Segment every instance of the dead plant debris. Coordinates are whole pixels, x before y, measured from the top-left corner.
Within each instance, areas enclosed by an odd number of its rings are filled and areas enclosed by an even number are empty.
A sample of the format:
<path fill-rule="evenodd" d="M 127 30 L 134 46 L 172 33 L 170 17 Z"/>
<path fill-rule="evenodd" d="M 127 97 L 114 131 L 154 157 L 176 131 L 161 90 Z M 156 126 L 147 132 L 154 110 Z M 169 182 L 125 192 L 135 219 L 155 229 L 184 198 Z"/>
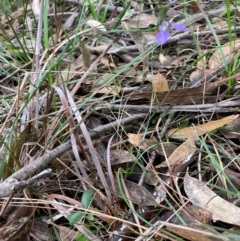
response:
<path fill-rule="evenodd" d="M 203 241 L 218 240 L 240 240 L 239 223 L 240 212 L 239 205 L 240 171 L 239 156 L 240 151 L 239 124 L 240 103 L 239 72 L 239 1 L 183 1 L 179 0 L 149 1 L 83 1 L 5 0 L 0 2 L 0 93 L 1 97 L 0 110 L 0 173 L 1 177 L 0 188 L 1 207 L 0 212 L 0 241 L 25 240 L 47 241 L 52 240 L 96 240 L 100 241 L 181 240 Z"/>

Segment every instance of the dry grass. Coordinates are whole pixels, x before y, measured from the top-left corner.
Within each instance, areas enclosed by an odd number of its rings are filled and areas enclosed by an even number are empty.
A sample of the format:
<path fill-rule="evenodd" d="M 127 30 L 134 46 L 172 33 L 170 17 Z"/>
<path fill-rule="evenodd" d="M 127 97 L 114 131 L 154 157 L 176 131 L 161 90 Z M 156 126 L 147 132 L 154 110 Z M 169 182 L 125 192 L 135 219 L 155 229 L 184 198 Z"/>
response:
<path fill-rule="evenodd" d="M 121 2 L 71 1 L 44 1 L 1 3 L 0 36 L 0 61 L 1 75 L 0 82 L 1 106 L 0 113 L 1 153 L 0 173 L 1 177 L 0 190 L 1 203 L 0 220 L 0 240 L 110 240 L 206 240 L 239 240 L 239 158 L 239 53 L 238 0 L 231 3 L 227 0 L 222 3 L 218 1 L 202 4 L 194 2 L 174 1 L 169 5 L 168 1 Z M 159 16 L 164 16 L 165 21 L 181 24 L 189 28 L 187 32 L 171 32 L 166 44 L 159 46 L 155 40 L 158 26 L 162 20 Z"/>

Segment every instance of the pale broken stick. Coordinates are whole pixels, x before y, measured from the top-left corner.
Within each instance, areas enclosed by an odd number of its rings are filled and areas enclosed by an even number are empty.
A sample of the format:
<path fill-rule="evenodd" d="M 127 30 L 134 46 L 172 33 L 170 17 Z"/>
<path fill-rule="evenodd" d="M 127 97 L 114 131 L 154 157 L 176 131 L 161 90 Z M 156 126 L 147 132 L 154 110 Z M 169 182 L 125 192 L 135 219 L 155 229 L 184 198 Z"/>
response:
<path fill-rule="evenodd" d="M 38 175 L 34 177 L 27 180 L 30 176 L 32 176 L 36 173 L 43 170 L 54 160 L 63 154 L 67 151 L 71 149 L 72 146 L 71 141 L 67 141 L 66 143 L 62 144 L 30 163 L 14 173 L 4 181 L 5 182 L 0 183 L 0 198 L 9 196 L 13 194 L 18 190 L 24 188 L 26 184 L 31 183 L 35 183 L 32 181 L 39 177 Z M 118 120 L 113 122 L 96 128 L 90 131 L 90 136 L 92 137 L 96 136 L 100 133 L 104 133 L 116 129 L 119 125 L 123 125 L 129 123 L 136 120 L 142 119 L 146 117 L 147 113 L 139 114 Z M 44 175 L 46 175 L 45 173 L 44 171 Z"/>
<path fill-rule="evenodd" d="M 49 168 L 32 177 L 27 180 L 23 181 L 19 181 L 16 179 L 12 178 L 8 178 L 7 180 L 0 184 L 0 197 L 6 197 L 11 195 L 27 187 L 38 187 L 44 185 L 44 182 L 39 181 L 39 179 L 51 174 L 52 170 Z"/>

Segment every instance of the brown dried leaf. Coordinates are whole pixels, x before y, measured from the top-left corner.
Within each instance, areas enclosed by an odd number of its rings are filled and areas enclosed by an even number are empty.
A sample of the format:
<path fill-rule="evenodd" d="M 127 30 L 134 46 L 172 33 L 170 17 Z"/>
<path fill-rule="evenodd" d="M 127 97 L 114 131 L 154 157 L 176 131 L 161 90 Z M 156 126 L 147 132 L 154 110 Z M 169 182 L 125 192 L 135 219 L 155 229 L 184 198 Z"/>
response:
<path fill-rule="evenodd" d="M 203 77 L 203 71 L 198 69 L 196 70 L 191 73 L 189 78 L 191 83 L 195 83 Z"/>
<path fill-rule="evenodd" d="M 182 62 L 180 57 L 176 57 L 178 58 L 174 58 L 172 62 L 172 66 L 181 66 Z"/>
<path fill-rule="evenodd" d="M 170 57 L 166 56 L 161 53 L 159 55 L 159 60 L 162 65 L 167 66 L 171 66 L 172 64 L 172 59 L 171 61 Z"/>
<path fill-rule="evenodd" d="M 134 79 L 133 81 L 136 83 L 141 83 L 143 78 L 144 77 L 142 72 L 138 73 L 138 74 Z M 154 77 L 152 74 L 147 74 L 147 76 L 145 76 L 145 81 L 147 81 L 152 82 Z"/>
<path fill-rule="evenodd" d="M 107 31 L 105 27 L 98 21 L 94 20 L 89 20 L 85 22 L 87 23 L 86 24 L 90 27 L 95 30 L 96 29 L 100 31 L 101 32 L 105 32 Z"/>
<path fill-rule="evenodd" d="M 33 220 L 32 216 L 33 216 L 35 210 L 31 207 L 24 207 L 24 204 L 23 206 L 19 206 L 14 208 L 11 213 L 7 217 L 6 223 L 5 224 L 1 224 L 0 231 L 0 240 L 7 241 L 9 241 L 28 240 L 28 234 L 31 228 Z"/>
<path fill-rule="evenodd" d="M 156 25 L 158 20 L 156 16 L 143 13 L 141 13 L 141 14 L 134 17 L 130 19 L 125 20 L 128 24 L 129 28 L 138 29 L 139 27 L 139 29 L 143 28 L 147 28 L 151 25 Z"/>
<path fill-rule="evenodd" d="M 166 197 L 166 188 L 164 184 L 158 183 L 158 184 L 155 188 L 154 193 L 155 199 L 157 203 L 161 203 Z"/>
<path fill-rule="evenodd" d="M 33 223 L 31 227 L 30 235 L 33 237 L 38 237 L 40 241 L 47 241 L 52 240 L 54 239 L 52 234 L 49 232 L 49 228 L 47 223 L 46 220 L 39 218 L 38 219 L 34 219 Z"/>
<path fill-rule="evenodd" d="M 116 68 L 118 66 L 119 60 L 118 58 L 113 56 L 108 56 L 110 57 L 105 57 L 101 59 L 101 63 L 105 65 L 107 67 L 111 67 Z"/>
<path fill-rule="evenodd" d="M 148 171 L 146 174 L 146 176 L 144 182 L 145 183 L 149 185 L 156 186 L 159 182 L 159 177 L 157 173 L 155 172 Z"/>
<path fill-rule="evenodd" d="M 128 141 L 132 144 L 139 147 L 139 146 L 141 143 L 143 139 L 142 140 L 142 135 L 138 134 L 136 134 L 128 133 Z"/>
<path fill-rule="evenodd" d="M 223 235 L 219 233 L 217 235 L 217 232 L 212 232 L 209 230 L 207 230 L 199 228 L 193 227 L 195 228 L 189 228 L 185 226 L 179 225 L 173 226 L 167 225 L 167 229 L 172 232 L 186 239 L 186 240 L 197 241 L 225 241 L 227 240 L 226 237 L 222 237 Z"/>
<path fill-rule="evenodd" d="M 135 162 L 135 160 L 134 156 L 127 151 L 125 150 L 112 150 L 111 149 L 110 154 L 111 165 L 116 165 L 124 163 Z"/>
<path fill-rule="evenodd" d="M 177 147 L 177 146 L 171 143 L 162 143 L 164 149 L 163 151 L 162 147 L 160 142 L 156 140 L 146 139 L 142 139 L 142 137 L 140 134 L 136 134 L 128 133 L 128 141 L 132 144 L 144 150 L 151 150 L 152 148 L 157 151 L 158 154 L 163 155 L 164 155 L 164 150 L 166 154 L 168 156 L 172 154 L 173 152 Z"/>
<path fill-rule="evenodd" d="M 206 186 L 206 184 L 198 180 L 187 175 L 184 179 L 184 189 L 190 201 L 196 206 L 201 207 L 212 213 L 212 219 L 214 222 L 218 220 L 231 224 L 235 225 L 239 225 L 240 221 L 240 208 L 232 204 L 220 197 L 214 192 Z"/>
<path fill-rule="evenodd" d="M 136 146 L 140 146 L 139 145 L 142 141 L 142 136 L 140 134 L 136 134 L 128 133 L 128 141 L 132 144 Z"/>
<path fill-rule="evenodd" d="M 209 224 L 211 224 L 211 220 L 212 216 L 210 212 L 202 208 L 188 205 L 186 208 L 188 213 L 190 213 L 192 217 L 193 217 L 202 223 Z"/>
<path fill-rule="evenodd" d="M 73 25 L 75 20 L 79 14 L 77 13 L 72 13 L 66 20 L 62 26 L 62 29 L 66 30 L 70 29 Z"/>
<path fill-rule="evenodd" d="M 203 224 L 211 224 L 211 217 L 212 217 L 211 213 L 202 208 L 188 205 L 187 207 L 180 210 L 179 211 L 177 214 L 172 211 L 169 211 L 162 216 L 161 219 L 163 221 L 167 221 L 167 219 L 169 223 L 180 225 L 182 224 L 182 222 L 179 218 L 180 215 L 182 220 L 183 219 L 185 223 L 188 227 L 197 227 L 201 222 L 201 226 Z"/>
<path fill-rule="evenodd" d="M 184 163 L 188 161 L 196 151 L 196 147 L 194 141 L 194 137 L 192 136 L 190 136 L 187 140 L 174 150 L 174 152 L 167 158 L 169 159 L 163 162 L 158 166 L 156 167 L 166 167 L 175 165 L 183 162 Z"/>
<path fill-rule="evenodd" d="M 224 56 L 226 61 L 228 61 L 232 59 L 239 50 L 240 48 L 240 39 L 236 39 L 235 41 L 229 42 L 222 46 L 222 48 L 215 51 L 210 58 L 208 63 L 209 69 L 216 69 L 223 65 L 224 63 L 224 61 L 222 57 L 222 53 Z"/>
<path fill-rule="evenodd" d="M 171 90 L 163 92 L 157 92 L 155 95 L 158 102 L 161 102 L 165 104 L 189 104 L 196 103 L 208 98 L 216 96 L 218 88 L 218 85 L 213 83 L 206 83 L 204 84 L 196 87 L 180 89 L 175 90 Z M 138 99 L 136 100 L 143 99 L 151 99 L 152 97 L 152 92 L 145 92 L 141 93 L 137 93 L 135 94 L 133 93 L 125 96 L 129 99 L 132 100 Z"/>
<path fill-rule="evenodd" d="M 198 70 L 202 70 L 202 71 L 206 69 L 207 65 L 206 67 L 207 64 L 205 63 L 207 63 L 206 56 L 202 57 L 197 63 L 197 68 Z"/>
<path fill-rule="evenodd" d="M 78 58 L 74 60 L 74 63 L 73 63 L 77 71 L 78 70 L 80 69 L 85 66 L 86 68 L 89 64 L 89 63 L 93 62 L 94 58 L 94 55 L 92 54 L 90 54 L 90 60 L 88 59 L 89 57 L 89 52 L 88 54 L 89 46 L 85 45 L 85 48 L 88 50 L 83 50 L 82 48 L 81 52 L 82 50 L 82 53 Z M 82 72 L 78 71 L 79 73 L 80 75 L 81 73 Z M 96 68 L 97 67 L 93 68 L 96 69 Z"/>
<path fill-rule="evenodd" d="M 194 12 L 192 13 L 196 13 L 200 11 L 200 10 L 196 1 L 192 1 L 191 4 L 191 10 Z"/>
<path fill-rule="evenodd" d="M 23 217 L 23 218 L 12 221 L 12 223 L 8 225 L 2 225 L 2 227 L 0 227 L 1 238 L 0 240 L 5 241 L 15 241 L 24 240 L 28 240 L 28 234 L 31 227 L 31 222 L 30 218 L 26 217 Z"/>
<path fill-rule="evenodd" d="M 121 92 L 121 87 L 117 86 L 107 86 L 109 87 L 104 87 L 100 89 L 98 88 L 91 89 L 90 92 L 94 92 L 104 94 L 112 94 L 116 96 L 119 95 L 120 90 Z"/>
<path fill-rule="evenodd" d="M 76 239 L 77 233 L 76 231 L 67 227 L 58 225 L 57 228 L 58 228 L 61 239 L 62 240 L 67 241 L 71 241 Z"/>
<path fill-rule="evenodd" d="M 142 186 L 140 186 L 134 182 L 128 181 L 129 180 L 124 180 L 126 186 L 128 190 L 129 195 L 132 202 L 140 206 L 140 207 L 147 206 L 156 206 L 158 205 L 151 193 L 145 188 Z M 118 184 L 118 183 L 116 179 L 115 183 L 117 187 L 119 197 L 122 197 Z"/>
<path fill-rule="evenodd" d="M 219 131 L 226 137 L 230 139 L 240 139 L 240 134 L 239 136 L 240 130 L 240 118 L 238 118 L 234 120 L 233 121 L 228 123 L 226 126 L 219 128 Z"/>
<path fill-rule="evenodd" d="M 83 62 L 84 62 L 84 66 L 87 68 L 89 68 L 91 64 L 91 55 L 89 50 L 84 43 L 80 42 L 80 45 L 79 45 L 82 56 Z"/>
<path fill-rule="evenodd" d="M 126 71 L 125 72 L 124 74 L 126 78 L 133 78 L 136 79 L 134 78 L 137 73 L 136 69 L 134 68 L 132 68 Z M 142 73 L 141 71 L 140 73 Z M 134 79 L 133 81 L 135 81 Z"/>
<path fill-rule="evenodd" d="M 169 91 L 169 88 L 168 83 L 164 75 L 163 75 L 159 73 L 155 75 L 152 83 L 153 89 L 153 91 L 154 93 L 159 92 Z"/>
<path fill-rule="evenodd" d="M 134 182 L 126 180 L 124 180 L 124 182 L 128 190 L 128 192 L 130 196 L 130 198 L 133 203 L 138 205 L 142 207 L 143 206 L 156 206 L 158 205 L 151 193 L 145 188 L 142 186 L 140 186 Z M 115 186 L 117 191 L 116 195 L 121 198 L 123 197 L 122 194 L 122 192 L 119 187 L 119 183 L 117 179 L 114 179 Z M 109 178 L 106 179 L 106 180 L 110 189 L 111 189 L 111 192 L 115 192 L 114 191 L 112 188 L 111 182 Z M 97 187 L 102 187 L 102 185 L 100 182 L 96 182 L 95 185 L 99 186 Z"/>
<path fill-rule="evenodd" d="M 197 139 L 197 136 L 201 136 L 209 132 L 219 128 L 231 122 L 240 116 L 238 115 L 232 115 L 215 121 L 211 121 L 201 125 L 189 127 L 186 127 L 182 129 L 177 129 L 179 128 L 172 129 L 167 132 L 167 135 L 172 137 L 173 138 L 188 138 L 194 134 L 194 135 Z"/>

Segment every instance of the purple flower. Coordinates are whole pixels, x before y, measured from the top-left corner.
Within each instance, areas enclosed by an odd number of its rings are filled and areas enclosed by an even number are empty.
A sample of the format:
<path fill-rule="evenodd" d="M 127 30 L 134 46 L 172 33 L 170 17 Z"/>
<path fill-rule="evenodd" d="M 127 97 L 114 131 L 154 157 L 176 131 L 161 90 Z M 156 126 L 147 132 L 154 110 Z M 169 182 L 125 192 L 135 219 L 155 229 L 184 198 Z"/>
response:
<path fill-rule="evenodd" d="M 169 30 L 173 29 L 182 31 L 184 32 L 189 30 L 184 26 L 180 24 L 174 23 L 170 23 L 166 21 L 163 21 L 161 25 L 160 25 L 158 29 L 159 29 L 159 33 L 157 34 L 155 38 L 157 43 L 161 44 L 162 45 L 166 43 L 169 36 Z"/>

